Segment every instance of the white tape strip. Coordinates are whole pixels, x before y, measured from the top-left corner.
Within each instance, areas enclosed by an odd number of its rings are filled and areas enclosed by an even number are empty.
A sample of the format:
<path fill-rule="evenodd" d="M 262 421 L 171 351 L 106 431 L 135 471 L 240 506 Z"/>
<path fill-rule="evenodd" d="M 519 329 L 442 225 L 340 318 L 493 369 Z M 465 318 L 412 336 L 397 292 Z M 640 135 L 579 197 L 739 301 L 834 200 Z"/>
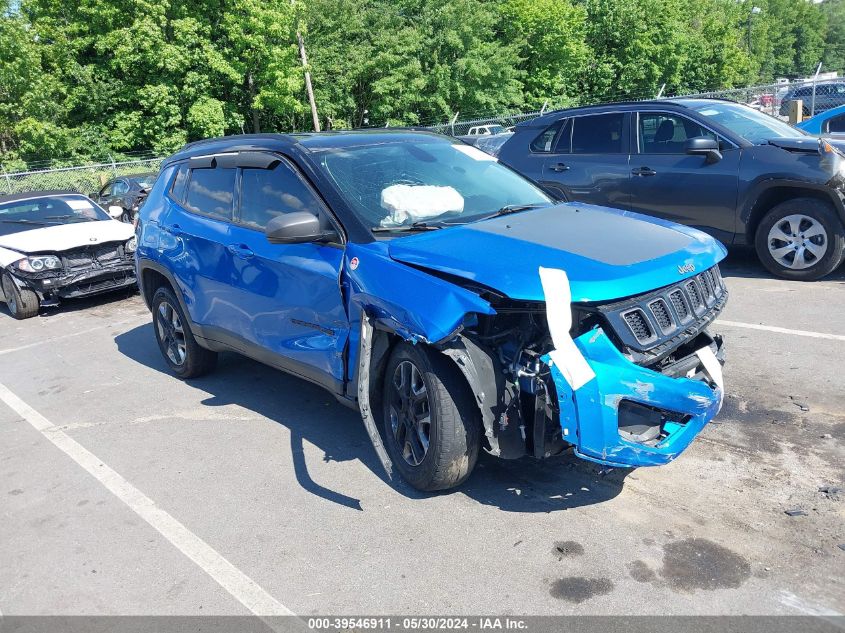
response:
<path fill-rule="evenodd" d="M 564 270 L 539 267 L 539 273 L 545 297 L 547 318 L 551 336 L 555 349 L 549 354 L 553 362 L 562 373 L 572 389 L 576 390 L 594 378 L 595 373 L 571 338 L 569 332 L 572 325 L 571 292 L 567 275 Z"/>
<path fill-rule="evenodd" d="M 724 398 L 724 384 L 721 364 L 716 357 L 710 346 L 697 350 L 696 354 L 703 364 L 706 371 L 710 377 L 718 386 L 720 393 L 720 408 Z"/>

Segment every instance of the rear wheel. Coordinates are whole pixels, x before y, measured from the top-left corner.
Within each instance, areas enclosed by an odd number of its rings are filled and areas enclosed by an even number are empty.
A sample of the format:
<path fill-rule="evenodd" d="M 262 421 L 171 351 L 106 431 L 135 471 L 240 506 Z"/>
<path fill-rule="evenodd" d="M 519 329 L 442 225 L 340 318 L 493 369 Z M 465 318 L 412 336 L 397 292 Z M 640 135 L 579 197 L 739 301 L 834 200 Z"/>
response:
<path fill-rule="evenodd" d="M 200 376 L 212 370 L 216 364 L 217 354 L 200 346 L 195 340 L 188 321 L 185 316 L 178 301 L 172 291 L 166 287 L 161 287 L 153 294 L 152 307 L 154 331 L 161 352 L 171 371 L 181 378 L 191 378 Z"/>
<path fill-rule="evenodd" d="M 845 228 L 831 205 L 821 200 L 810 198 L 798 198 L 776 205 L 762 220 L 756 231 L 755 242 L 757 253 L 764 266 L 774 274 L 787 279 L 800 280 L 816 280 L 835 270 L 842 263 L 845 250 Z"/>
<path fill-rule="evenodd" d="M 4 274 L 2 278 L 2 283 L 3 291 L 9 311 L 14 318 L 20 320 L 26 319 L 34 317 L 38 314 L 40 306 L 40 302 L 36 293 L 28 288 L 19 288 L 8 274 Z"/>
<path fill-rule="evenodd" d="M 386 366 L 383 395 L 384 404 L 383 417 L 387 448 L 394 465 L 405 480 L 419 490 L 428 491 L 440 490 L 457 486 L 469 476 L 477 460 L 480 443 L 480 427 L 479 412 L 473 401 L 468 385 L 451 361 L 428 348 L 401 343 L 394 350 Z"/>

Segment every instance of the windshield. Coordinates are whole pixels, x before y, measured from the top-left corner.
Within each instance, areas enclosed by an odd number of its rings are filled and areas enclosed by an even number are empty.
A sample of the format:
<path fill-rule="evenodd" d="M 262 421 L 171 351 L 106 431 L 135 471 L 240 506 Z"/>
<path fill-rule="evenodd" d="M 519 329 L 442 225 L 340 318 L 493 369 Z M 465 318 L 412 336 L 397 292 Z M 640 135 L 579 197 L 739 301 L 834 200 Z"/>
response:
<path fill-rule="evenodd" d="M 698 113 L 709 118 L 752 143 L 757 144 L 763 144 L 772 138 L 792 138 L 805 135 L 803 131 L 797 129 L 780 120 L 744 105 L 721 102 L 715 102 L 692 106 Z"/>
<path fill-rule="evenodd" d="M 36 228 L 76 223 L 106 220 L 111 219 L 105 212 L 84 195 L 63 195 L 61 196 L 37 197 L 14 201 L 0 204 L 0 235 L 7 235 Z"/>
<path fill-rule="evenodd" d="M 416 223 L 448 225 L 465 223 L 486 217 L 506 207 L 528 205 L 552 205 L 551 199 L 532 183 L 502 165 L 493 157 L 473 147 L 460 143 L 453 143 L 437 137 L 423 138 L 415 137 L 359 146 L 327 149 L 318 154 L 318 163 L 337 187 L 349 206 L 368 227 L 381 230 L 406 227 Z"/>
<path fill-rule="evenodd" d="M 154 174 L 150 174 L 145 176 L 135 178 L 139 187 L 143 189 L 148 189 L 152 187 L 155 183 L 157 176 Z"/>

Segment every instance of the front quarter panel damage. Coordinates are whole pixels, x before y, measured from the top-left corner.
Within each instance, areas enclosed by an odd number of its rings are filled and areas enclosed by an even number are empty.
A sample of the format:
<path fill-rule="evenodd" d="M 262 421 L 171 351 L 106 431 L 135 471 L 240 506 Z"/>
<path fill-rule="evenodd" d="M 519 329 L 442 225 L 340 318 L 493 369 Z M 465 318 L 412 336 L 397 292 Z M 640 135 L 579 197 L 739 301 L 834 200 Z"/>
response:
<path fill-rule="evenodd" d="M 366 245 L 348 244 L 342 280 L 350 322 L 350 338 L 348 366 L 350 372 L 356 367 L 359 350 L 361 312 L 365 311 L 371 318 L 376 328 L 389 331 L 412 343 L 444 344 L 458 333 L 470 314 L 495 314 L 489 303 L 474 293 L 412 267 L 390 259 L 384 243 L 375 242 Z M 354 382 L 358 377 L 353 375 L 349 378 Z"/>

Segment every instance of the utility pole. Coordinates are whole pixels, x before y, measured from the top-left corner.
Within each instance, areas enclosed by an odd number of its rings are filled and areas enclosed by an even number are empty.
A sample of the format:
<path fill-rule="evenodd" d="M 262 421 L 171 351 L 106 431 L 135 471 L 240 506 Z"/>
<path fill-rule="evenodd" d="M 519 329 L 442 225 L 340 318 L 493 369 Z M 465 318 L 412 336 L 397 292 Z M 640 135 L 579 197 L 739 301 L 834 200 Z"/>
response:
<path fill-rule="evenodd" d="M 303 38 L 301 32 L 297 31 L 297 36 L 301 60 L 304 70 L 305 83 L 311 111 L 314 131 L 320 132 L 320 124 L 312 85 L 310 72 L 308 69 L 307 57 Z"/>

